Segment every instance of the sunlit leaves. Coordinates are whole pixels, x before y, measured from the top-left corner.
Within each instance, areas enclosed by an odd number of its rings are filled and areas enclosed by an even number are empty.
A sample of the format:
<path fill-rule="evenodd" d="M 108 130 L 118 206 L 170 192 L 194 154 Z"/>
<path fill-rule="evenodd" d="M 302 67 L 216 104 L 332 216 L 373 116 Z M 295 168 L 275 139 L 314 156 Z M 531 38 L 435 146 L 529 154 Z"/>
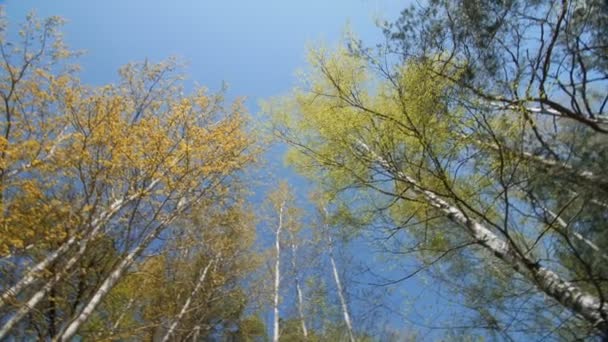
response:
<path fill-rule="evenodd" d="M 0 255 L 5 269 L 13 273 L 1 285 L 3 291 L 17 283 L 20 289 L 10 293 L 11 307 L 25 313 L 37 309 L 48 318 L 25 318 L 6 310 L 1 312 L 4 317 L 22 320 L 55 334 L 60 325 L 71 320 L 85 302 L 100 304 L 91 300 L 100 283 L 108 284 L 103 296 L 117 286 L 117 293 L 111 295 L 105 308 L 108 319 L 122 321 L 124 312 L 138 307 L 124 309 L 132 299 L 145 301 L 133 286 L 138 282 L 168 289 L 158 296 L 182 294 L 188 287 L 177 288 L 168 280 L 158 284 L 139 273 L 129 275 L 130 267 L 145 269 L 161 263 L 152 273 L 164 272 L 174 260 L 168 254 L 163 262 L 154 257 L 147 262 L 144 253 L 148 247 L 161 250 L 169 245 L 163 240 L 175 233 L 174 227 L 196 211 L 207 208 L 214 213 L 213 228 L 227 231 L 191 234 L 214 251 L 201 254 L 191 262 L 207 262 L 224 253 L 234 258 L 250 246 L 254 238 L 251 227 L 244 225 L 245 210 L 235 206 L 239 186 L 238 174 L 254 161 L 257 152 L 254 135 L 247 129 L 248 119 L 242 103 L 225 104 L 223 93 L 213 94 L 203 89 L 195 89 L 191 95 L 185 94 L 179 63 L 172 59 L 157 63 L 131 63 L 121 69 L 118 83 L 97 87 L 82 85 L 68 59 L 74 55 L 65 51 L 56 27 L 61 20 L 51 18 L 42 24 L 32 15 L 24 27 L 21 44 L 11 45 L 2 38 L 0 100 L 0 210 Z M 234 278 L 214 271 L 209 282 L 219 288 L 234 283 Z M 121 325 L 94 315 L 90 328 L 105 326 L 111 332 Z M 98 255 L 107 256 L 99 269 L 85 263 Z M 74 278 L 82 279 L 80 287 L 71 292 L 66 285 Z M 181 265 L 184 279 L 200 271 Z M 242 311 L 244 302 L 235 295 L 235 316 Z M 140 313 L 158 325 L 159 313 Z M 165 313 L 174 313 L 183 303 L 174 301 Z M 118 279 L 108 281 L 110 272 L 126 277 L 124 284 Z M 66 299 L 58 306 L 53 293 L 62 293 Z M 252 263 L 242 263 L 243 272 L 247 273 Z M 236 226 L 222 226 L 221 219 Z M 121 324 L 135 324 L 132 317 Z M 187 244 L 189 240 L 179 240 L 179 244 Z M 154 297 L 162 302 L 171 299 Z M 200 244 L 184 248 L 200 248 Z"/>

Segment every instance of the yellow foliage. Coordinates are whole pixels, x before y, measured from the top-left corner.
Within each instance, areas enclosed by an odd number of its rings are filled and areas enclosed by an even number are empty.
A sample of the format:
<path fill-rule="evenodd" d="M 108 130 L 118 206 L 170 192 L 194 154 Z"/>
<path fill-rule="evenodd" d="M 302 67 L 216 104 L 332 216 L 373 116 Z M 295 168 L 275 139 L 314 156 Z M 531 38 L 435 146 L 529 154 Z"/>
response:
<path fill-rule="evenodd" d="M 98 215 L 114 201 L 138 193 L 148 208 L 167 208 L 164 215 L 170 215 L 180 199 L 194 200 L 203 195 L 208 187 L 223 182 L 225 178 L 254 160 L 249 148 L 254 141 L 245 129 L 246 118 L 239 103 L 226 110 L 221 104 L 221 96 L 211 97 L 202 89 L 191 96 L 182 96 L 172 88 L 173 79 L 162 79 L 163 72 L 176 68 L 173 62 L 157 64 L 132 64 L 121 71 L 124 78 L 122 84 L 93 88 L 82 87 L 71 74 L 52 75 L 49 70 L 39 67 L 30 67 L 15 87 L 15 99 L 9 101 L 10 111 L 0 121 L 0 146 L 0 190 L 2 194 L 0 204 L 4 209 L 0 233 L 0 256 L 33 244 L 41 247 L 59 243 L 68 236 L 88 229 L 83 225 L 93 215 Z M 155 82 L 158 91 L 143 85 L 150 81 Z M 152 181 L 157 184 L 153 191 L 144 190 Z"/>

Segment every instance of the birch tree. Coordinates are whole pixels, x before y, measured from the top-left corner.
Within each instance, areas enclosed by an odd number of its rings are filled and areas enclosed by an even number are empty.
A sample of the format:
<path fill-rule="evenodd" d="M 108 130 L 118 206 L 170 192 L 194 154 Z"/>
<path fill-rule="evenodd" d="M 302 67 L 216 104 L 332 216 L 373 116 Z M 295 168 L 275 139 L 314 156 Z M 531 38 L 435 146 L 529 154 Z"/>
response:
<path fill-rule="evenodd" d="M 162 339 L 163 342 L 169 341 L 180 321 L 183 317 L 189 308 L 192 302 L 193 297 L 197 295 L 203 285 L 208 273 L 211 266 L 214 260 L 212 260 L 201 270 L 201 274 L 197 281 L 195 286 L 191 293 L 187 298 L 182 307 Z"/>
<path fill-rule="evenodd" d="M 299 319 L 301 323 L 302 333 L 305 340 L 308 339 L 308 331 L 306 323 L 306 318 L 304 312 L 305 310 L 304 305 L 304 301 L 301 283 L 300 274 L 300 268 L 298 262 L 298 249 L 299 245 L 297 241 L 297 232 L 293 229 L 289 231 L 290 239 L 289 243 L 291 248 L 291 266 L 294 278 L 294 282 L 296 293 L 297 304 Z"/>
<path fill-rule="evenodd" d="M 226 108 L 221 94 L 213 95 L 200 88 L 191 95 L 183 95 L 178 63 L 172 60 L 158 63 L 131 63 L 120 69 L 119 83 L 101 87 L 87 87 L 80 84 L 74 69 L 68 63 L 73 55 L 62 44 L 58 30 L 61 20 L 55 17 L 42 22 L 30 15 L 20 34 L 22 42 L 12 44 L 4 38 L 6 25 L 2 25 L 1 52 L 2 58 L 0 96 L 4 101 L 2 121 L 3 141 L 0 153 L 0 176 L 2 216 L 0 254 L 2 258 L 1 315 L 0 339 L 5 337 L 40 306 L 49 304 L 47 316 L 52 318 L 47 334 L 37 337 L 69 340 L 88 321 L 106 296 L 141 259 L 151 245 L 158 247 L 174 225 L 203 202 L 222 203 L 238 183 L 236 175 L 253 160 L 252 138 L 245 129 L 246 117 L 243 108 L 238 101 Z M 109 259 L 97 268 L 85 266 L 99 251 L 101 241 Z M 84 271 L 95 275 L 81 274 L 78 288 L 66 293 L 70 283 Z M 70 305 L 57 305 L 60 292 L 70 299 Z M 106 262 L 115 266 L 105 269 Z"/>
<path fill-rule="evenodd" d="M 290 211 L 294 209 L 291 207 L 293 199 L 286 182 L 280 182 L 276 190 L 269 195 L 267 201 L 268 209 L 272 218 L 272 222 L 273 240 L 273 268 L 272 307 L 273 316 L 272 321 L 272 341 L 279 341 L 280 333 L 280 325 L 281 277 L 281 249 L 283 243 L 281 234 L 284 230 L 289 225 L 288 221 L 290 216 Z"/>
<path fill-rule="evenodd" d="M 280 267 L 281 247 L 281 232 L 283 229 L 283 218 L 285 206 L 285 202 L 281 201 L 278 205 L 278 223 L 276 227 L 274 244 L 275 244 L 274 276 L 273 299 L 273 341 L 278 342 L 279 340 L 280 329 L 279 324 L 280 285 L 281 277 Z"/>
<path fill-rule="evenodd" d="M 299 328 L 297 332 L 289 331 L 288 338 L 307 338 L 308 332 L 304 315 L 304 302 L 300 280 L 301 268 L 297 261 L 299 240 L 298 233 L 301 227 L 301 211 L 296 205 L 294 196 L 290 187 L 285 181 L 280 181 L 275 190 L 268 195 L 265 205 L 268 218 L 265 220 L 272 230 L 272 288 L 271 292 L 272 314 L 272 339 L 278 341 L 286 328 L 291 330 L 291 326 L 283 327 L 280 323 L 288 320 L 282 318 L 288 315 L 282 306 L 285 290 L 295 285 L 296 292 L 293 302 L 298 316 L 297 320 Z M 294 279 L 294 282 L 284 282 L 286 276 Z M 280 260 L 287 260 L 286 264 Z"/>
<path fill-rule="evenodd" d="M 356 341 L 353 329 L 349 307 L 345 294 L 345 290 L 343 286 L 334 255 L 334 241 L 332 237 L 332 234 L 329 230 L 329 226 L 328 222 L 329 218 L 329 213 L 326 207 L 322 207 L 323 226 L 324 230 L 323 234 L 326 241 L 328 251 L 327 251 L 331 267 L 332 274 L 340 304 L 342 316 L 347 332 L 349 340 L 352 342 Z"/>
<path fill-rule="evenodd" d="M 234 191 L 233 198 L 220 201 L 207 201 L 196 208 L 171 229 L 170 237 L 160 254 L 149 258 L 134 267 L 108 294 L 82 328 L 86 333 L 85 338 L 100 339 L 132 338 L 139 339 L 190 339 L 197 335 L 199 339 L 211 336 L 232 336 L 236 328 L 242 338 L 252 338 L 261 332 L 250 327 L 254 322 L 253 318 L 245 315 L 245 309 L 254 298 L 255 287 L 247 284 L 247 290 L 252 292 L 246 296 L 243 283 L 252 280 L 248 277 L 257 269 L 259 260 L 251 249 L 255 236 L 253 213 L 240 200 L 240 191 Z"/>
<path fill-rule="evenodd" d="M 508 303 L 518 303 L 520 298 L 510 293 L 521 293 L 523 305 L 532 308 L 517 328 L 519 334 L 554 334 L 562 336 L 606 335 L 605 284 L 600 280 L 605 271 L 597 262 L 597 248 L 603 241 L 600 234 L 588 234 L 585 230 L 597 231 L 603 223 L 598 219 L 588 220 L 592 212 L 581 209 L 589 201 L 588 190 L 570 185 L 569 179 L 580 170 L 577 162 L 568 172 L 549 178 L 539 170 L 538 162 L 528 154 L 532 148 L 544 148 L 537 134 L 554 151 L 580 153 L 585 150 L 581 143 L 573 143 L 572 132 L 583 132 L 594 137 L 604 134 L 585 122 L 558 121 L 553 125 L 530 124 L 529 118 L 512 109 L 497 110 L 495 105 L 470 99 L 468 91 L 462 91 L 457 81 L 468 79 L 466 63 L 456 58 L 447 61 L 442 52 L 388 64 L 389 59 L 355 45 L 333 52 L 321 48 L 311 53 L 312 70 L 305 78 L 302 87 L 274 107 L 276 133 L 293 146 L 290 159 L 300 171 L 321 183 L 337 198 L 364 194 L 375 202 L 350 204 L 351 216 L 373 213 L 394 226 L 393 234 L 405 234 L 413 247 L 403 246 L 397 248 L 416 251 L 421 258 L 434 258 L 434 263 L 463 264 L 479 281 L 479 287 L 499 289 L 499 299 L 478 307 L 478 316 L 487 318 L 486 329 L 497 331 L 508 339 L 511 313 Z M 525 193 L 555 193 L 561 186 L 571 197 L 569 202 L 543 197 L 542 208 Z M 556 135 L 545 133 L 548 128 L 558 131 Z M 477 143 L 482 138 L 494 146 Z M 553 329 L 547 326 L 558 324 L 564 329 Z M 603 200 L 603 195 L 595 192 L 596 200 Z M 488 276 L 494 277 L 497 282 L 487 283 Z M 547 210 L 555 214 L 551 220 Z M 582 194 L 574 197 L 571 191 Z"/>

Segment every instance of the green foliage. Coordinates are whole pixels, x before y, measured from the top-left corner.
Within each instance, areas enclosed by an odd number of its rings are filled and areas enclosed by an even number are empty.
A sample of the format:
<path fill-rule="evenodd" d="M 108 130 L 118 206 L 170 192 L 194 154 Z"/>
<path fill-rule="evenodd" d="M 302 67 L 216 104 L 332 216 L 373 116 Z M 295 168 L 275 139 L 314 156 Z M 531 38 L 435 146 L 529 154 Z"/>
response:
<path fill-rule="evenodd" d="M 492 4 L 435 1 L 417 11 L 406 11 L 397 25 L 387 28 L 393 51 L 403 52 L 405 59 L 394 61 L 380 50 L 377 54 L 355 42 L 330 54 L 325 48 L 311 53 L 310 71 L 304 78 L 302 87 L 271 105 L 275 134 L 292 146 L 287 159 L 300 172 L 316 181 L 340 211 L 335 218 L 343 224 L 358 222 L 372 227 L 390 226 L 384 231 L 389 238 L 404 237 L 406 242 L 392 251 L 417 255 L 429 273 L 463 296 L 472 313 L 461 318 L 503 338 L 515 306 L 530 307 L 516 334 L 535 336 L 546 333 L 562 336 L 588 336 L 592 327 L 574 318 L 565 318 L 561 307 L 547 306 L 533 273 L 538 265 L 547 265 L 565 279 L 574 279 L 579 289 L 603 299 L 605 270 L 598 260 L 604 259 L 604 235 L 606 194 L 602 174 L 605 164 L 604 145 L 606 127 L 601 118 L 606 97 L 578 88 L 574 78 L 592 88 L 599 85 L 588 80 L 587 67 L 597 69 L 600 59 L 573 64 L 570 81 L 548 61 L 542 46 L 538 50 L 540 60 L 546 58 L 546 69 L 530 66 L 541 78 L 528 74 L 513 39 L 533 36 L 538 33 L 525 25 L 531 19 L 521 15 L 523 9 L 548 15 L 537 25 L 552 28 L 561 13 L 571 22 L 580 21 L 567 9 L 520 1 Z M 470 230 L 429 197 L 437 199 L 493 232 L 527 263 L 528 271 L 498 260 Z M 555 32 L 555 56 L 575 59 L 567 41 L 569 33 Z M 551 89 L 548 79 L 562 84 L 561 90 Z M 421 37 L 423 45 L 412 45 L 411 37 Z M 548 331 L 559 321 L 563 329 Z M 588 27 L 589 33 L 591 38 L 598 27 Z M 584 102 L 590 104 L 584 108 L 575 104 Z M 507 25 L 506 17 L 516 21 Z M 462 27 L 449 26 L 461 22 Z"/>

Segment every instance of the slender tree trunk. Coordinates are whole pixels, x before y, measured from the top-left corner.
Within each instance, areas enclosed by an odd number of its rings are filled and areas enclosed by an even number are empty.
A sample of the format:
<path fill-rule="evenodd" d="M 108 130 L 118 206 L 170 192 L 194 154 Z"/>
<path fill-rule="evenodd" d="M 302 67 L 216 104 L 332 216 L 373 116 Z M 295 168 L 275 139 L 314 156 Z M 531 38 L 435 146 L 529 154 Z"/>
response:
<path fill-rule="evenodd" d="M 109 334 L 111 336 L 115 334 L 120 325 L 120 324 L 128 312 L 135 302 L 135 298 L 131 298 L 122 312 L 114 324 L 113 324 Z"/>
<path fill-rule="evenodd" d="M 334 257 L 333 252 L 333 241 L 329 232 L 326 232 L 328 237 L 329 257 L 332 269 L 334 279 L 341 306 L 342 313 L 345 325 L 346 325 L 349 338 L 350 342 L 354 342 L 356 341 L 353 330 L 351 319 L 349 312 L 348 305 L 344 294 L 344 290 L 342 285 L 337 267 Z"/>
<path fill-rule="evenodd" d="M 46 296 L 63 278 L 65 274 L 67 274 L 82 257 L 86 251 L 87 245 L 92 237 L 92 233 L 89 237 L 83 240 L 77 253 L 70 258 L 61 271 L 54 272 L 52 278 L 47 281 L 42 288 L 32 295 L 28 301 L 18 309 L 14 315 L 0 328 L 0 340 L 5 337 L 7 333 L 29 313 L 43 300 Z"/>
<path fill-rule="evenodd" d="M 285 202 L 280 204 L 279 213 L 279 223 L 275 235 L 275 272 L 274 287 L 273 310 L 274 314 L 273 319 L 273 342 L 279 342 L 279 301 L 280 279 L 280 234 L 282 229 L 283 223 L 283 213 Z"/>
<path fill-rule="evenodd" d="M 166 333 L 162 339 L 162 342 L 167 342 L 177 327 L 179 323 L 189 308 L 191 304 L 192 300 L 196 295 L 203 285 L 209 269 L 211 265 L 215 260 L 211 260 L 204 269 L 201 274 L 194 288 L 184 304 L 181 309 L 177 316 Z"/>
<path fill-rule="evenodd" d="M 46 162 L 52 158 L 53 158 L 57 149 L 60 144 L 70 136 L 66 132 L 68 127 L 66 125 L 62 130 L 57 136 L 53 145 L 47 154 L 43 157 L 39 159 L 35 159 L 28 163 L 24 164 L 17 168 L 5 173 L 2 170 L 3 178 L 2 184 L 7 179 L 15 176 L 18 174 L 28 170 L 36 165 L 39 165 Z"/>
<path fill-rule="evenodd" d="M 9 259 L 14 257 L 16 253 L 8 252 L 10 253 L 0 256 L 0 260 Z M 23 252 L 27 251 L 31 249 L 36 246 L 34 244 L 30 244 L 26 246 L 22 248 L 21 247 L 21 252 Z M 1 207 L 1 202 L 0 205 Z M 0 304 L 1 306 L 1 302 Z"/>
<path fill-rule="evenodd" d="M 302 331 L 305 339 L 308 339 L 308 332 L 305 319 L 304 312 L 303 296 L 300 284 L 299 273 L 297 269 L 297 247 L 293 233 L 291 235 L 291 243 L 292 257 L 291 259 L 292 263 L 292 267 L 294 274 L 294 279 L 296 288 L 298 304 L 298 309 L 300 321 L 301 321 Z"/>
<path fill-rule="evenodd" d="M 53 341 L 68 341 L 74 336 L 81 325 L 86 322 L 86 321 L 107 294 L 120 279 L 125 271 L 132 265 L 135 259 L 160 232 L 162 230 L 157 228 L 152 231 L 144 240 L 144 241 L 129 253 L 117 266 L 104 281 L 86 305 L 77 314 L 74 320 L 72 320 L 58 338 L 53 339 Z"/>
<path fill-rule="evenodd" d="M 523 257 L 506 242 L 500 238 L 488 228 L 469 217 L 458 208 L 449 204 L 434 193 L 419 186 L 415 180 L 402 172 L 391 167 L 389 163 L 377 154 L 361 141 L 357 141 L 358 145 L 364 150 L 371 159 L 388 171 L 396 175 L 398 179 L 406 183 L 429 204 L 445 214 L 447 218 L 465 228 L 470 236 L 481 245 L 525 277 L 532 280 L 538 289 L 565 307 L 583 318 L 597 328 L 606 336 L 608 332 L 608 323 L 605 318 L 608 314 L 608 310 L 598 298 L 585 292 L 575 285 L 562 279 L 559 275 L 535 262 Z"/>
<path fill-rule="evenodd" d="M 32 284 L 37 279 L 39 274 L 43 271 L 53 262 L 69 250 L 78 240 L 76 236 L 73 236 L 64 243 L 56 250 L 47 255 L 44 259 L 29 270 L 26 273 L 16 284 L 3 292 L 0 296 L 0 308 L 3 308 L 7 304 L 13 302 L 13 299 L 26 287 Z"/>
<path fill-rule="evenodd" d="M 6 336 L 15 326 L 18 323 L 38 305 L 39 303 L 57 283 L 61 277 L 58 272 L 53 279 L 45 284 L 43 288 L 38 291 L 32 296 L 28 302 L 21 306 L 11 318 L 4 324 L 0 330 L 0 340 L 6 337 Z"/>

